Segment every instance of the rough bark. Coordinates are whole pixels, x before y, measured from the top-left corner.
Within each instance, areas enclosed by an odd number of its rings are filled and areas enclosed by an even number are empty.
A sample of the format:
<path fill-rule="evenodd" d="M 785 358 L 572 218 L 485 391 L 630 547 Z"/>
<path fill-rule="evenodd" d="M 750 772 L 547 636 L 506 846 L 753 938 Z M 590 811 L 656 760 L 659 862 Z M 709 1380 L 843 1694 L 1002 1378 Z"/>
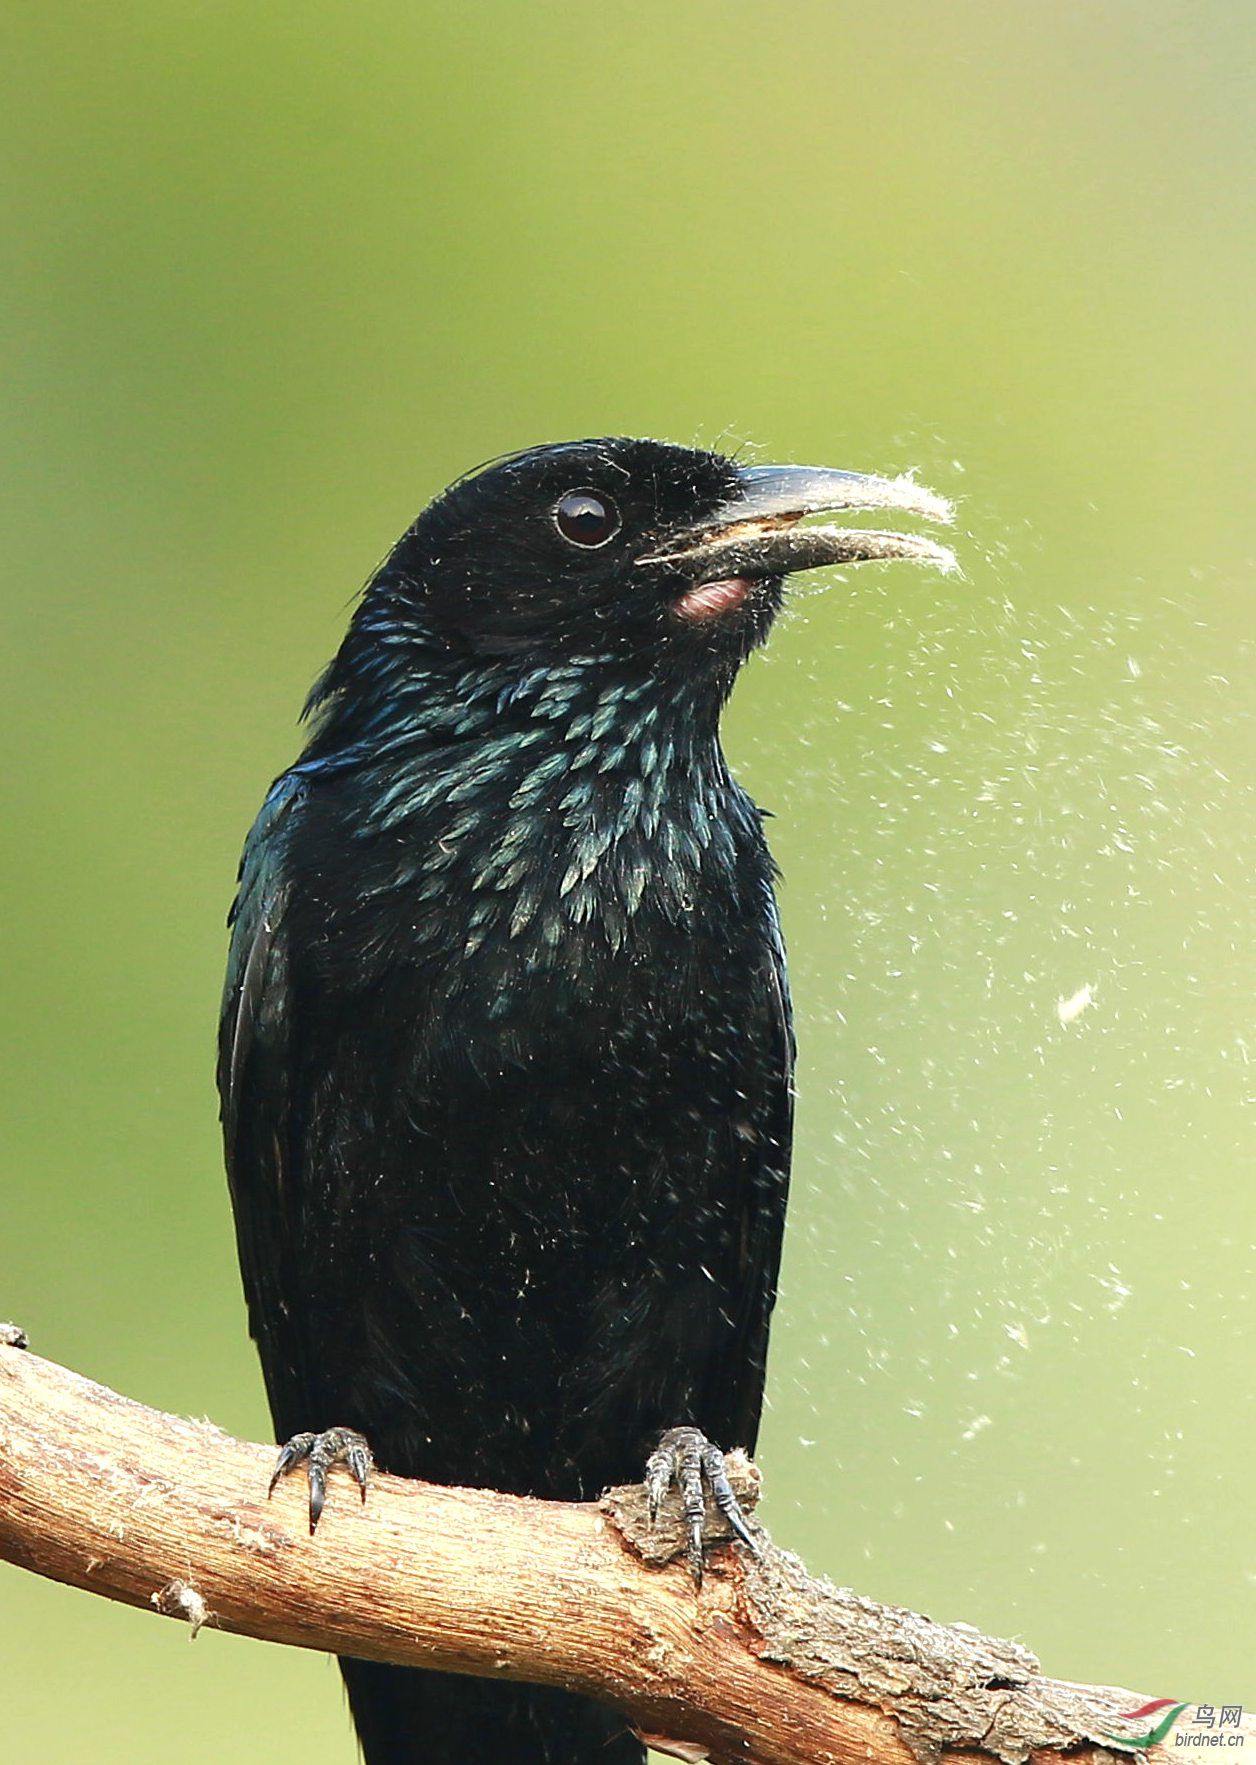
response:
<path fill-rule="evenodd" d="M 672 1515 L 651 1531 L 639 1487 L 611 1491 L 599 1504 L 550 1503 L 376 1475 L 364 1506 L 344 1472 L 333 1472 L 326 1512 L 314 1539 L 308 1533 L 303 1477 L 294 1477 L 265 1499 L 274 1448 L 234 1440 L 209 1424 L 154 1412 L 7 1342 L 0 1330 L 0 1557 L 49 1577 L 190 1622 L 313 1649 L 446 1670 L 566 1685 L 619 1707 L 632 1727 L 687 1758 L 769 1765 L 909 1765 L 949 1758 L 1014 1765 L 1064 1752 L 1089 1764 L 1111 1756 L 1103 1732 L 1146 1700 L 1126 1691 L 1064 1684 L 1044 1677 L 1025 1648 L 871 1602 L 808 1576 L 799 1561 L 764 1540 L 761 1559 L 729 1543 L 715 1550 L 700 1590 L 679 1558 L 683 1539 Z M 742 1467 L 742 1494 L 754 1497 L 754 1470 Z"/>

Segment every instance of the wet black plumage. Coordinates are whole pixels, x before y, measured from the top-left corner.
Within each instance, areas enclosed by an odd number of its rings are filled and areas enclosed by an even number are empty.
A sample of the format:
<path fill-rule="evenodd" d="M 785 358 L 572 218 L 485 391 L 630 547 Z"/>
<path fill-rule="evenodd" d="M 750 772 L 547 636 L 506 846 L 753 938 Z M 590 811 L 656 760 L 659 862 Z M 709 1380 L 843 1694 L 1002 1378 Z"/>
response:
<path fill-rule="evenodd" d="M 611 440 L 540 449 L 499 462 L 452 487 L 417 520 L 370 582 L 339 653 L 310 698 L 313 732 L 301 759 L 273 785 L 246 846 L 235 908 L 219 1062 L 225 1137 L 244 1284 L 278 1437 L 343 1425 L 363 1431 L 385 1470 L 568 1499 L 638 1478 L 663 1429 L 691 1422 L 721 1445 L 755 1445 L 783 1225 L 790 1149 L 792 1040 L 784 963 L 760 814 L 725 766 L 717 722 L 741 661 L 766 634 L 778 605 L 794 514 L 844 501 L 769 470 L 745 472 L 721 456 L 649 442 Z M 620 1716 L 564 1694 L 345 1662 L 344 1673 L 369 1764 L 625 1765 L 644 1756 Z"/>

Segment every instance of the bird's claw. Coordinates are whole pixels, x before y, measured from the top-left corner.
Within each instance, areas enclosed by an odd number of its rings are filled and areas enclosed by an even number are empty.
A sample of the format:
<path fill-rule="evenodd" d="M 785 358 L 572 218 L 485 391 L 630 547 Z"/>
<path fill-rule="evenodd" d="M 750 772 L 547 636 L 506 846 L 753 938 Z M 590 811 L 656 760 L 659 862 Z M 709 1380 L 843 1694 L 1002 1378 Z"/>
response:
<path fill-rule="evenodd" d="M 351 1428 L 337 1427 L 319 1433 L 307 1432 L 294 1435 L 283 1446 L 278 1456 L 270 1481 L 268 1496 L 272 1495 L 279 1481 L 302 1462 L 306 1463 L 309 1492 L 309 1531 L 314 1534 L 325 1503 L 327 1471 L 336 1463 L 345 1463 L 359 1486 L 363 1503 L 366 1499 L 368 1483 L 374 1462 L 368 1443 L 362 1434 Z"/>
<path fill-rule="evenodd" d="M 702 1584 L 705 1505 L 704 1488 L 709 1490 L 713 1501 L 738 1539 L 757 1557 L 762 1553 L 729 1481 L 723 1453 L 696 1427 L 682 1426 L 667 1431 L 646 1463 L 645 1481 L 651 1525 L 655 1524 L 665 1495 L 674 1486 L 679 1492 L 687 1538 L 687 1557 L 696 1583 Z"/>

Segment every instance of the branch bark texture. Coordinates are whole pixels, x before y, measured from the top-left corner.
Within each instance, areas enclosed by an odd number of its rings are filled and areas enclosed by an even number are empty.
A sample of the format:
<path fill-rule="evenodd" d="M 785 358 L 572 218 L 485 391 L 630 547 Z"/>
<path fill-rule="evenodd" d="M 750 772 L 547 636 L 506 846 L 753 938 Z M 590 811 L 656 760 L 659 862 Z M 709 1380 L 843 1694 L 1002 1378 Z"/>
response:
<path fill-rule="evenodd" d="M 1129 1692 L 1050 1681 L 1023 1647 L 864 1600 L 807 1576 L 799 1561 L 766 1542 L 760 1562 L 731 1544 L 715 1552 L 700 1591 L 680 1559 L 682 1532 L 672 1519 L 650 1531 L 639 1487 L 611 1491 L 599 1504 L 559 1504 L 375 1475 L 365 1506 L 346 1475 L 335 1473 L 317 1536 L 309 1537 L 304 1479 L 295 1476 L 265 1499 L 275 1449 L 232 1439 L 209 1424 L 154 1412 L 18 1347 L 0 1346 L 0 1557 L 51 1578 L 190 1622 L 308 1648 L 415 1666 L 563 1685 L 621 1708 L 631 1726 L 687 1758 L 756 1765 L 929 1765 L 942 1759 L 1042 1765 L 1061 1752 L 1090 1765 L 1117 1754 L 1103 1744 L 1104 1731 L 1145 1700 Z"/>

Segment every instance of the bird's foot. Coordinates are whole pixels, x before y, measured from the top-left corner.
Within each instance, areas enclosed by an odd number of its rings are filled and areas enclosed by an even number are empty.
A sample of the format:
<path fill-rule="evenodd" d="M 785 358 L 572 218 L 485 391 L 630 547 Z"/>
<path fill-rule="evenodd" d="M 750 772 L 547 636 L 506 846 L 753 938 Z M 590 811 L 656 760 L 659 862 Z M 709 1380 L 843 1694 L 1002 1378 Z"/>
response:
<path fill-rule="evenodd" d="M 0 1323 L 0 1347 L 11 1347 L 21 1349 L 25 1349 L 29 1346 L 27 1334 L 21 1327 L 11 1323 Z"/>
<path fill-rule="evenodd" d="M 687 1555 L 695 1581 L 700 1585 L 703 1573 L 704 1485 L 737 1538 L 757 1557 L 762 1553 L 729 1481 L 723 1453 L 698 1429 L 689 1425 L 668 1429 L 647 1461 L 645 1479 L 651 1524 L 655 1524 L 664 1497 L 671 1487 L 678 1489 L 687 1533 Z"/>
<path fill-rule="evenodd" d="M 337 1427 L 319 1433 L 305 1432 L 292 1436 L 281 1449 L 270 1481 L 268 1496 L 272 1494 L 279 1481 L 301 1463 L 306 1463 L 309 1492 L 309 1531 L 314 1533 L 325 1503 L 327 1471 L 335 1464 L 342 1463 L 347 1466 L 360 1488 L 362 1502 L 366 1500 L 368 1481 L 374 1462 L 368 1443 L 362 1434 L 351 1428 Z"/>

